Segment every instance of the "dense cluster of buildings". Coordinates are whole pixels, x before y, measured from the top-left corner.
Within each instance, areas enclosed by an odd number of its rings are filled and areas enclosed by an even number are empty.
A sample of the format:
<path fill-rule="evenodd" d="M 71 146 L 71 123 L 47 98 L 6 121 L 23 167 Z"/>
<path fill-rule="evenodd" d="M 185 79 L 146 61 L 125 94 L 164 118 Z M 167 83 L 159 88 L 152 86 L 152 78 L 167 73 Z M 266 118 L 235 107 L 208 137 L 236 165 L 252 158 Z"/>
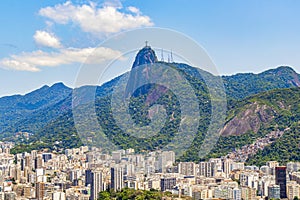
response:
<path fill-rule="evenodd" d="M 290 129 L 288 128 L 287 127 L 284 131 L 276 130 L 277 131 L 272 131 L 265 136 L 261 138 L 257 138 L 252 144 L 248 144 L 243 146 L 239 149 L 234 150 L 234 151 L 229 153 L 226 157 L 227 157 L 236 161 L 239 161 L 244 162 L 251 156 L 255 155 L 259 150 L 263 150 L 266 146 L 270 145 L 275 140 L 283 136 L 284 132 Z"/>
<path fill-rule="evenodd" d="M 0 150 L 0 200 L 28 199 L 79 200 L 91 200 L 98 199 L 99 192 L 106 190 L 118 191 L 124 188 L 130 188 L 142 190 L 154 189 L 160 191 L 168 191 L 181 197 L 188 196 L 192 199 L 232 199 L 236 200 L 259 199 L 293 199 L 300 196 L 300 163 L 289 163 L 285 166 L 279 166 L 278 161 L 269 161 L 263 167 L 247 166 L 242 162 L 236 162 L 227 158 L 212 158 L 208 161 L 196 163 L 192 162 L 175 162 L 175 153 L 171 151 L 160 151 L 141 154 L 135 153 L 133 149 L 115 151 L 110 154 L 104 154 L 100 149 L 83 146 L 79 148 L 67 149 L 64 154 L 58 154 L 51 152 L 34 150 L 29 153 L 23 153 L 14 155 L 10 154 L 10 144 L 2 143 Z"/>

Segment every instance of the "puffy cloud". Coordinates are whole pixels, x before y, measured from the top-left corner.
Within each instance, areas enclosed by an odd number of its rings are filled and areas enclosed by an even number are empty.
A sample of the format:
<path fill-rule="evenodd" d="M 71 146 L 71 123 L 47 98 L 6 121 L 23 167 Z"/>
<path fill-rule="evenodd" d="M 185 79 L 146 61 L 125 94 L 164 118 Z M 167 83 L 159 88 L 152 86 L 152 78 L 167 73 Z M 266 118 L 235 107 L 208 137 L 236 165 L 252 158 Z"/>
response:
<path fill-rule="evenodd" d="M 138 8 L 132 7 L 123 8 L 121 2 L 118 0 L 111 0 L 105 2 L 100 6 L 93 3 L 76 5 L 70 1 L 60 4 L 43 8 L 39 10 L 39 14 L 47 18 L 46 24 L 48 28 L 52 27 L 53 23 L 62 24 L 67 24 L 72 23 L 79 26 L 82 31 L 98 35 L 105 35 L 118 32 L 123 30 L 148 26 L 152 26 L 153 24 L 150 18 L 142 14 Z M 88 64 L 95 64 L 110 60 L 117 58 L 122 59 L 121 52 L 111 49 L 103 47 L 97 48 L 90 47 L 88 48 L 67 48 L 62 45 L 58 37 L 52 33 L 47 31 L 37 30 L 33 37 L 34 41 L 39 45 L 57 49 L 51 52 L 39 50 L 30 52 L 24 52 L 0 59 L 0 68 L 22 71 L 29 71 L 33 72 L 40 71 L 42 67 L 53 67 L 75 63 L 79 63 L 88 62 Z"/>
<path fill-rule="evenodd" d="M 84 49 L 73 48 L 61 49 L 57 52 L 45 52 L 40 50 L 31 52 L 24 52 L 18 55 L 13 55 L 8 58 L 3 58 L 5 59 L 0 60 L 0 67 L 6 69 L 16 70 L 21 71 L 28 71 L 35 72 L 40 71 L 40 67 L 53 67 L 57 66 L 70 64 L 75 63 L 81 63 L 85 62 L 88 64 L 94 64 L 101 63 L 105 61 L 118 58 L 118 59 L 122 58 L 120 52 L 107 48 L 103 47 L 95 48 L 89 47 L 91 48 L 82 48 Z"/>
<path fill-rule="evenodd" d="M 127 8 L 129 11 L 136 14 L 140 14 L 140 10 L 138 8 L 130 6 L 130 7 Z"/>
<path fill-rule="evenodd" d="M 60 48 L 62 46 L 58 38 L 53 34 L 51 34 L 45 31 L 37 30 L 39 31 L 36 31 L 33 37 L 35 41 L 38 45 L 47 46 L 45 47 Z"/>
<path fill-rule="evenodd" d="M 36 72 L 41 70 L 35 66 L 33 66 L 28 63 L 16 60 L 5 58 L 0 62 L 2 68 L 7 69 L 11 69 L 19 71 L 27 71 Z"/>
<path fill-rule="evenodd" d="M 104 4 L 100 9 L 93 3 L 81 5 L 75 5 L 68 1 L 63 4 L 58 4 L 52 7 L 46 7 L 39 10 L 39 14 L 50 19 L 59 24 L 66 24 L 72 22 L 79 25 L 80 28 L 85 32 L 96 34 L 104 34 L 115 33 L 123 30 L 153 25 L 149 17 L 141 14 L 138 8 L 132 7 L 127 8 L 128 12 L 122 12 L 120 7 L 112 6 L 108 4 Z"/>

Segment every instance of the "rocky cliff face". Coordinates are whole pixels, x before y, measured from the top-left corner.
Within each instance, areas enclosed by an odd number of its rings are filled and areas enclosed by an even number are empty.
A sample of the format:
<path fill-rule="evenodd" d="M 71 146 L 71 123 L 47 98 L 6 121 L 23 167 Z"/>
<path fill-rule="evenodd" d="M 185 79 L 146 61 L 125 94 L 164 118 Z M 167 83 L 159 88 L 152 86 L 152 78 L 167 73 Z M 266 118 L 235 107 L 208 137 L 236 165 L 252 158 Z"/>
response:
<path fill-rule="evenodd" d="M 138 66 L 152 64 L 158 61 L 157 57 L 154 50 L 149 46 L 145 46 L 145 47 L 141 49 L 138 53 L 135 58 L 135 60 L 133 64 L 132 69 L 136 68 Z"/>
<path fill-rule="evenodd" d="M 151 65 L 152 65 L 158 61 L 154 50 L 149 46 L 145 46 L 144 48 L 139 51 L 135 58 L 135 60 L 132 67 L 126 89 L 126 97 L 130 97 L 132 94 L 137 95 L 144 94 L 148 92 L 149 87 L 146 85 L 141 88 L 138 87 L 141 85 L 145 85 L 142 83 L 148 82 L 146 81 L 150 79 L 149 74 L 151 69 Z"/>
<path fill-rule="evenodd" d="M 256 102 L 253 103 L 249 105 L 247 105 L 244 111 L 242 111 L 230 120 L 229 120 L 221 131 L 222 136 L 235 135 L 240 135 L 244 134 L 248 131 L 252 131 L 256 133 L 257 133 L 260 127 L 263 123 L 267 123 L 271 121 L 274 117 L 275 111 L 271 108 L 266 105 L 261 105 Z"/>

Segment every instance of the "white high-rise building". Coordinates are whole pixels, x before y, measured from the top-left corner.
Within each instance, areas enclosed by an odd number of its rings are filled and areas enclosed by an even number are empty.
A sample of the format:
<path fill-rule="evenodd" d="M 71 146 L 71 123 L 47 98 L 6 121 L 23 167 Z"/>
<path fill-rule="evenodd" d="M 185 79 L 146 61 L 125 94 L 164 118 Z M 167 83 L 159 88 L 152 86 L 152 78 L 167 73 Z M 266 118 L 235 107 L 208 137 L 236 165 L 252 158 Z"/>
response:
<path fill-rule="evenodd" d="M 199 175 L 201 176 L 210 177 L 214 177 L 216 173 L 216 170 L 215 163 L 211 162 L 200 162 L 199 165 Z"/>
<path fill-rule="evenodd" d="M 178 165 L 178 172 L 183 175 L 190 176 L 194 176 L 196 173 L 195 163 L 193 162 L 180 162 Z"/>
<path fill-rule="evenodd" d="M 111 168 L 111 189 L 115 190 L 113 191 L 118 191 L 122 189 L 123 187 L 124 189 L 124 185 L 123 176 L 124 176 L 123 171 L 123 167 L 118 165 L 116 166 Z"/>
<path fill-rule="evenodd" d="M 91 174 L 92 183 L 91 184 L 91 193 L 90 200 L 94 200 L 98 199 L 98 196 L 99 192 L 100 192 L 104 190 L 103 185 L 104 185 L 103 182 L 103 175 L 101 171 L 93 171 Z"/>
<path fill-rule="evenodd" d="M 215 163 L 216 171 L 220 172 L 221 170 L 222 172 L 222 159 L 218 158 L 211 158 L 210 157 L 209 162 L 214 163 Z"/>
<path fill-rule="evenodd" d="M 228 178 L 231 171 L 232 171 L 232 167 L 233 161 L 230 159 L 224 159 L 222 163 L 223 172 L 224 172 L 227 178 Z"/>
<path fill-rule="evenodd" d="M 267 163 L 266 161 L 266 165 L 270 168 L 270 171 L 271 175 L 275 175 L 275 167 L 278 167 L 279 165 L 278 161 L 268 161 Z"/>
<path fill-rule="evenodd" d="M 259 173 L 255 172 L 242 172 L 240 175 L 240 182 L 241 186 L 246 186 L 252 188 L 258 189 Z"/>
<path fill-rule="evenodd" d="M 296 182 L 297 181 L 290 181 L 287 185 L 287 195 L 288 199 L 292 199 L 291 200 L 295 198 L 293 197 L 299 197 L 300 195 L 299 191 L 300 187 Z"/>
<path fill-rule="evenodd" d="M 135 168 L 134 164 L 130 163 L 129 163 L 125 165 L 125 174 L 128 176 L 133 176 L 135 173 Z"/>
<path fill-rule="evenodd" d="M 163 151 L 158 157 L 158 161 L 157 170 L 160 172 L 165 173 L 166 171 L 167 166 L 172 166 L 175 162 L 175 153 L 172 151 Z"/>

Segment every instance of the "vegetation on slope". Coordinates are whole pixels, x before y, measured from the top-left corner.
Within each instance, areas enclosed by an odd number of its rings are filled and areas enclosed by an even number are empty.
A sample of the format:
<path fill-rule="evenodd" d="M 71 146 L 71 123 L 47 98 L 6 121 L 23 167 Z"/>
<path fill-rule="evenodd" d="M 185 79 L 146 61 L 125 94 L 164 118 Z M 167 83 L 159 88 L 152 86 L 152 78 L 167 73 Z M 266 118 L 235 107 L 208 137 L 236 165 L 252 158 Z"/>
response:
<path fill-rule="evenodd" d="M 289 68 L 280 68 L 257 75 L 255 79 L 254 76 L 246 74 L 244 78 L 239 79 L 242 75 L 230 77 L 223 77 L 225 81 L 226 90 L 232 99 L 239 99 L 251 94 L 255 94 L 262 91 L 271 90 L 239 101 L 231 100 L 227 117 L 227 123 L 244 111 L 249 108 L 249 105 L 256 103 L 260 105 L 265 105 L 272 110 L 272 119 L 268 123 L 260 122 L 259 129 L 255 131 L 250 130 L 241 135 L 233 135 L 220 137 L 217 144 L 206 158 L 211 157 L 218 157 L 226 154 L 234 149 L 253 142 L 256 138 L 264 136 L 271 131 L 278 129 L 282 130 L 293 125 L 294 123 L 299 121 L 297 113 L 299 113 L 299 105 L 298 101 L 300 92 L 298 88 L 290 89 L 269 90 L 275 88 L 296 86 L 298 83 L 294 72 Z M 162 105 L 166 108 L 167 122 L 158 136 L 143 140 L 138 138 L 133 138 L 123 133 L 121 129 L 116 125 L 111 112 L 110 95 L 116 79 L 106 84 L 105 90 L 97 89 L 96 108 L 98 120 L 102 127 L 101 134 L 105 133 L 114 143 L 124 148 L 132 147 L 140 151 L 145 150 L 154 150 L 158 147 L 161 147 L 168 143 L 178 129 L 178 124 L 181 116 L 176 97 L 170 90 L 158 99 L 158 103 Z M 67 113 L 52 120 L 48 124 L 35 133 L 34 137 L 15 148 L 15 152 L 20 152 L 34 148 L 42 148 L 46 147 L 54 150 L 59 149 L 76 147 L 82 144 L 76 130 L 71 109 Z M 179 160 L 196 161 L 200 160 L 198 153 L 204 138 L 204 134 L 210 121 L 210 103 L 206 86 L 203 81 L 198 75 L 194 73 L 194 69 L 187 65 L 179 64 L 181 65 L 174 65 L 189 81 L 193 87 L 199 101 L 201 118 L 198 133 L 191 146 Z M 132 108 L 131 112 L 133 120 L 142 126 L 149 123 L 148 112 L 149 107 L 144 104 L 146 97 L 145 95 L 131 97 L 131 104 Z M 99 134 L 99 132 L 87 132 L 87 137 Z M 254 163 L 258 158 L 249 159 L 249 163 Z M 242 89 L 238 90 L 237 82 L 243 86 Z M 281 160 L 284 162 L 289 159 L 285 158 Z M 247 87 L 247 83 L 254 86 Z M 89 126 L 88 119 L 85 126 Z M 263 151 L 258 154 L 264 155 Z M 267 157 L 261 156 L 263 160 Z"/>

